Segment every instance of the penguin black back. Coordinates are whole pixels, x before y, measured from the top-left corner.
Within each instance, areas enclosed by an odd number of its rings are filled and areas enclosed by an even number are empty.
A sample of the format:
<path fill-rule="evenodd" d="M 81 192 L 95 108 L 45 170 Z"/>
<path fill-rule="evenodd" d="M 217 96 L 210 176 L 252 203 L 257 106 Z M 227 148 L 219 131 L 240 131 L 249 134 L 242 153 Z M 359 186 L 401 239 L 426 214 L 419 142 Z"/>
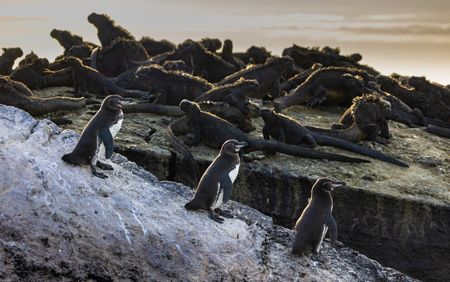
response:
<path fill-rule="evenodd" d="M 315 253 L 319 253 L 319 248 L 328 228 L 330 235 L 332 245 L 337 241 L 337 227 L 334 219 L 332 215 L 333 202 L 332 197 L 330 192 L 336 187 L 342 186 L 346 184 L 345 182 L 331 180 L 326 178 L 321 178 L 316 181 L 311 190 L 311 197 L 308 204 L 302 213 L 295 226 L 296 234 L 294 244 L 292 249 L 292 253 L 302 253 L 309 248 Z"/>
<path fill-rule="evenodd" d="M 243 142 L 232 139 L 225 141 L 222 146 L 219 154 L 207 169 L 201 178 L 197 187 L 196 192 L 192 200 L 184 206 L 188 209 L 200 209 L 209 210 L 211 219 L 221 222 L 219 218 L 211 213 L 223 203 L 230 199 L 232 190 L 232 185 L 237 176 L 240 163 L 239 150 L 247 144 Z"/>
<path fill-rule="evenodd" d="M 106 97 L 103 101 L 100 109 L 87 124 L 83 130 L 76 146 L 72 152 L 63 156 L 62 159 L 66 162 L 78 165 L 83 164 L 90 164 L 96 153 L 98 146 L 98 133 L 101 128 L 108 127 L 116 121 L 122 114 L 122 106 L 121 101 L 127 100 L 118 95 L 111 95 Z"/>

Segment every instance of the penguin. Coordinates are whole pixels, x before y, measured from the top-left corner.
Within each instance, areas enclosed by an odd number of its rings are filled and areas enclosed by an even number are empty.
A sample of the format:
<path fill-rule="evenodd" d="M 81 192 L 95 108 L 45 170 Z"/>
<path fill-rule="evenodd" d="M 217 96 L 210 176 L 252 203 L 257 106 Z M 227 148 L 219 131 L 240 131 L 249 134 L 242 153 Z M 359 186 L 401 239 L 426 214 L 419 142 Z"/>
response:
<path fill-rule="evenodd" d="M 100 162 L 97 165 L 97 155 L 100 143 L 104 144 L 105 150 L 105 157 L 108 161 L 112 155 L 114 147 L 114 137 L 120 128 L 123 119 L 122 102 L 130 102 L 132 99 L 124 98 L 118 95 L 108 95 L 103 101 L 99 110 L 88 123 L 83 130 L 76 146 L 72 152 L 63 156 L 61 160 L 76 165 L 89 164 L 93 175 L 102 178 L 107 178 L 106 174 L 101 173 L 96 170 L 96 164 L 99 168 L 112 170 L 112 166 L 108 164 L 104 164 Z"/>
<path fill-rule="evenodd" d="M 296 233 L 292 251 L 293 254 L 300 254 L 307 250 L 312 250 L 315 254 L 319 254 L 320 247 L 328 229 L 329 229 L 331 244 L 334 245 L 337 239 L 337 226 L 332 214 L 333 202 L 331 192 L 334 188 L 346 185 L 346 183 L 341 181 L 336 181 L 325 178 L 320 178 L 314 184 L 311 191 L 311 197 L 308 204 L 297 221 L 294 228 Z"/>
<path fill-rule="evenodd" d="M 207 210 L 209 218 L 219 223 L 223 223 L 224 219 L 215 212 L 221 212 L 218 208 L 230 199 L 232 192 L 233 184 L 238 174 L 240 163 L 239 150 L 248 144 L 231 138 L 223 143 L 219 154 L 213 161 L 202 176 L 197 187 L 195 194 L 191 201 L 186 204 L 185 208 L 189 210 L 195 210 L 200 209 Z M 222 212 L 222 215 L 228 217 L 233 217 L 226 214 Z"/>

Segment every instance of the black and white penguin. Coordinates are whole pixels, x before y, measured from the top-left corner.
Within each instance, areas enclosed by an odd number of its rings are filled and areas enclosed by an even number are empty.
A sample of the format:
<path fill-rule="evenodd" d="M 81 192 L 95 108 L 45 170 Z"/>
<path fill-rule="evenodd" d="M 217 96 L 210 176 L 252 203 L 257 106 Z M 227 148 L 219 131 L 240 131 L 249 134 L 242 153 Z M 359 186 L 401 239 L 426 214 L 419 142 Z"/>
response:
<path fill-rule="evenodd" d="M 209 218 L 221 223 L 225 220 L 215 213 L 221 205 L 230 199 L 232 192 L 233 184 L 238 174 L 240 163 L 239 150 L 248 144 L 231 139 L 223 143 L 219 154 L 213 161 L 202 176 L 197 187 L 195 194 L 192 200 L 185 205 L 185 208 L 194 210 L 201 209 L 209 211 Z"/>
<path fill-rule="evenodd" d="M 333 204 L 333 200 L 330 192 L 336 187 L 346 185 L 346 183 L 341 181 L 336 181 L 325 178 L 320 178 L 314 184 L 311 191 L 311 197 L 308 204 L 297 221 L 294 228 L 296 233 L 292 251 L 293 254 L 300 254 L 307 250 L 312 250 L 316 255 L 319 251 L 322 242 L 329 228 L 331 243 L 333 246 L 337 239 L 337 226 L 332 214 Z"/>
<path fill-rule="evenodd" d="M 99 137 L 105 148 L 105 158 L 110 160 L 114 147 L 114 137 L 120 129 L 123 120 L 122 103 L 131 101 L 131 99 L 125 98 L 118 95 L 110 95 L 104 99 L 99 110 L 88 123 L 85 127 L 75 148 L 72 152 L 63 156 L 62 160 L 75 165 L 88 164 L 90 165 L 93 175 L 102 178 L 108 178 L 105 174 L 96 171 L 97 159 L 97 155 L 99 147 Z M 111 170 L 113 166 L 99 162 L 98 164 L 100 168 Z"/>

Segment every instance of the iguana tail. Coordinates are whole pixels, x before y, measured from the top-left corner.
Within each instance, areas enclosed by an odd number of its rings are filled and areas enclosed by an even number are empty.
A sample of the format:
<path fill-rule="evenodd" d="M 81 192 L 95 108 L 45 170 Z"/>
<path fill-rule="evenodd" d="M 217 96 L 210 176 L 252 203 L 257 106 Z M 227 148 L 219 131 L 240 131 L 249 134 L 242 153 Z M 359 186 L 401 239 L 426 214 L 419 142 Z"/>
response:
<path fill-rule="evenodd" d="M 314 150 L 310 148 L 306 148 L 296 145 L 292 145 L 273 140 L 256 139 L 248 140 L 249 145 L 245 149 L 246 152 L 255 151 L 259 151 L 276 152 L 298 157 L 310 158 L 315 159 L 326 159 L 334 161 L 346 162 L 355 163 L 370 163 L 370 161 L 364 159 L 349 157 L 342 155 L 337 154 L 318 151 Z"/>
<path fill-rule="evenodd" d="M 186 163 L 192 170 L 192 184 L 195 188 L 199 180 L 199 176 L 200 174 L 199 169 L 197 163 L 189 149 L 186 145 L 177 138 L 173 132 L 171 127 L 172 123 L 167 126 L 167 127 L 165 131 L 165 134 L 167 138 L 173 149 L 181 155 L 183 156 L 183 163 Z"/>
<path fill-rule="evenodd" d="M 183 116 L 185 113 L 181 110 L 179 106 L 164 105 L 151 103 L 137 103 L 139 104 L 134 104 L 124 105 L 123 108 L 123 112 L 126 113 L 151 113 L 161 115 L 163 115 L 179 117 Z"/>
<path fill-rule="evenodd" d="M 326 145 L 347 150 L 356 153 L 371 157 L 377 159 L 403 167 L 409 167 L 409 165 L 403 162 L 392 157 L 386 155 L 381 152 L 355 144 L 345 140 L 331 137 L 318 134 L 314 134 L 314 138 L 318 145 Z"/>
<path fill-rule="evenodd" d="M 427 131 L 428 132 L 442 137 L 449 138 L 450 138 L 450 128 L 448 128 L 437 126 L 432 124 L 428 124 L 426 129 Z"/>

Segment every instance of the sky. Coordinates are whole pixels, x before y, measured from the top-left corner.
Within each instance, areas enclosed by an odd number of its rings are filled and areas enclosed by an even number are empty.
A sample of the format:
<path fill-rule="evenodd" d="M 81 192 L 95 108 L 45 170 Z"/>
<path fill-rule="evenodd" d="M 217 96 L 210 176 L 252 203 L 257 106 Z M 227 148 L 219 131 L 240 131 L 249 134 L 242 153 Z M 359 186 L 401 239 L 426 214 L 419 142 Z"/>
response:
<path fill-rule="evenodd" d="M 280 55 L 283 49 L 290 46 L 294 43 L 301 46 L 323 46 L 340 47 L 342 54 L 359 53 L 363 55 L 363 63 L 370 65 L 385 74 L 398 73 L 402 75 L 425 75 L 429 80 L 450 85 L 450 1 L 444 0 L 379 0 L 375 1 L 363 0 L 317 0 L 313 1 L 291 0 L 220 0 L 79 0 L 75 1 L 57 0 L 0 0 L 0 47 L 20 47 L 27 53 L 32 50 L 40 56 L 53 59 L 64 51 L 50 35 L 52 28 L 65 29 L 82 36 L 85 40 L 97 43 L 96 30 L 86 19 L 91 12 L 107 13 L 119 24 L 126 28 L 137 38 L 148 36 L 158 39 L 168 39 L 178 44 L 188 38 L 196 40 L 205 37 L 213 37 L 223 39 L 233 39 L 235 51 L 243 51 L 252 45 L 264 46 L 275 55 Z"/>

